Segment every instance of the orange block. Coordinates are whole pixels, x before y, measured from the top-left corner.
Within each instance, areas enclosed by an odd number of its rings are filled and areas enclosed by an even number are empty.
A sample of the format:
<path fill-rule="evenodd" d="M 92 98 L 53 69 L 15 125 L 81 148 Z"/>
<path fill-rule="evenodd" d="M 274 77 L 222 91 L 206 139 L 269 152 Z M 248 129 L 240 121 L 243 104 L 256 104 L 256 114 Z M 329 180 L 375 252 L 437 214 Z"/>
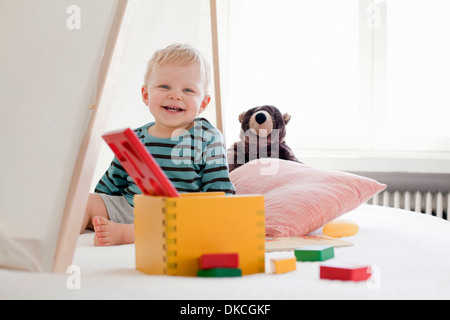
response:
<path fill-rule="evenodd" d="M 338 219 L 330 222 L 323 227 L 323 234 L 327 236 L 334 237 L 334 238 L 347 237 L 351 236 L 355 234 L 359 231 L 359 229 L 358 225 L 354 222 L 350 220 L 340 219 Z"/>
<path fill-rule="evenodd" d="M 289 258 L 287 259 L 271 259 L 271 263 L 273 272 L 277 274 L 282 273 L 284 273 L 296 270 L 296 262 L 297 262 L 296 258 Z"/>

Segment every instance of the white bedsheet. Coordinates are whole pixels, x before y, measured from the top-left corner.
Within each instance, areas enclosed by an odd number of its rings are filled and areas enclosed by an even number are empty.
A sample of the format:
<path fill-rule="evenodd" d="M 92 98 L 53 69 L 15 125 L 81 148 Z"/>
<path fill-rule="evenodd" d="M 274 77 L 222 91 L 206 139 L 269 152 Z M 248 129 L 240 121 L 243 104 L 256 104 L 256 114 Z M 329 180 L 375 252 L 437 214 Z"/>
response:
<path fill-rule="evenodd" d="M 266 273 L 233 278 L 203 278 L 168 276 L 150 276 L 135 270 L 134 253 L 134 245 L 128 245 L 112 247 L 94 247 L 93 242 L 93 232 L 80 235 L 73 262 L 80 270 L 80 288 L 69 289 L 74 274 L 62 274 L 30 273 L 0 269 L 0 299 L 450 299 L 450 223 L 442 219 L 402 210 L 368 205 L 364 205 L 341 217 L 355 221 L 361 228 L 356 235 L 344 239 L 355 244 L 350 247 L 336 248 L 334 261 L 344 261 L 372 265 L 377 275 L 372 280 L 360 282 L 345 282 L 319 279 L 319 267 L 322 262 L 298 262 L 296 271 L 284 274 L 270 274 L 270 257 L 293 257 L 293 252 L 278 252 L 266 253 Z"/>

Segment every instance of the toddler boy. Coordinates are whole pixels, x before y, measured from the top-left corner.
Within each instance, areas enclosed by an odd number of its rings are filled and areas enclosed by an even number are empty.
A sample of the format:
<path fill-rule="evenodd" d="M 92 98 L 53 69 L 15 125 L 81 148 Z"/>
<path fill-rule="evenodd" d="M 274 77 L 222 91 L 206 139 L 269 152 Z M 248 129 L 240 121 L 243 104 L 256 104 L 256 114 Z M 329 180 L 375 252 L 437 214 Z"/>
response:
<path fill-rule="evenodd" d="M 229 177 L 226 153 L 221 133 L 203 118 L 197 116 L 206 109 L 211 99 L 209 95 L 210 66 L 200 52 L 187 45 L 175 44 L 156 52 L 149 61 L 141 92 L 143 100 L 156 120 L 134 130 L 137 135 L 150 152 L 179 192 L 195 192 L 222 191 L 228 194 L 233 194 L 235 189 Z M 90 194 L 81 232 L 88 228 L 95 230 L 95 246 L 105 246 L 134 243 L 134 210 L 133 196 L 141 191 L 122 167 L 115 156 L 110 166 L 98 183 L 94 193 Z"/>

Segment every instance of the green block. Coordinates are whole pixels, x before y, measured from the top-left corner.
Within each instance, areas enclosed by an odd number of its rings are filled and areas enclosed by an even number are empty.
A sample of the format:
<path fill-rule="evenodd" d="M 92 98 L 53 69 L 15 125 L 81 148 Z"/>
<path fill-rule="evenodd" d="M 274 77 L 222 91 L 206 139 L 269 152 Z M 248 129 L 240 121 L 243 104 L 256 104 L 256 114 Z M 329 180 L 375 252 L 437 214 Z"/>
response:
<path fill-rule="evenodd" d="M 242 272 L 240 268 L 211 268 L 213 269 L 199 270 L 198 269 L 197 276 L 200 277 L 238 277 L 242 276 Z"/>
<path fill-rule="evenodd" d="M 294 253 L 296 257 L 297 261 L 324 261 L 334 257 L 334 247 L 330 246 L 305 246 L 297 249 L 295 249 Z"/>

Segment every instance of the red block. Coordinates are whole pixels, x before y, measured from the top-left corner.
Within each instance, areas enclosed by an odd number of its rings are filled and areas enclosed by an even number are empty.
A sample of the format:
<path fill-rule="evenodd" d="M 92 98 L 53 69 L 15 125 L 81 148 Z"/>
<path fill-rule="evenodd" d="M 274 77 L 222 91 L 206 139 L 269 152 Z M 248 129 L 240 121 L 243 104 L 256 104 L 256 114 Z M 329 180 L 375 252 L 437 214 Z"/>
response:
<path fill-rule="evenodd" d="M 199 259 L 199 269 L 203 270 L 207 269 L 216 268 L 238 268 L 239 264 L 238 253 L 224 253 L 222 254 L 203 254 Z"/>
<path fill-rule="evenodd" d="M 171 197 L 180 197 L 178 192 L 159 165 L 143 144 L 134 131 L 128 128 L 123 130 L 112 131 L 101 136 L 113 151 L 120 163 L 142 192 L 144 195 L 157 195 Z"/>
<path fill-rule="evenodd" d="M 371 275 L 371 270 L 370 266 L 366 266 L 350 264 L 332 264 L 328 265 L 320 265 L 320 278 L 323 279 L 335 280 L 352 281 L 360 281 L 367 280 Z"/>

